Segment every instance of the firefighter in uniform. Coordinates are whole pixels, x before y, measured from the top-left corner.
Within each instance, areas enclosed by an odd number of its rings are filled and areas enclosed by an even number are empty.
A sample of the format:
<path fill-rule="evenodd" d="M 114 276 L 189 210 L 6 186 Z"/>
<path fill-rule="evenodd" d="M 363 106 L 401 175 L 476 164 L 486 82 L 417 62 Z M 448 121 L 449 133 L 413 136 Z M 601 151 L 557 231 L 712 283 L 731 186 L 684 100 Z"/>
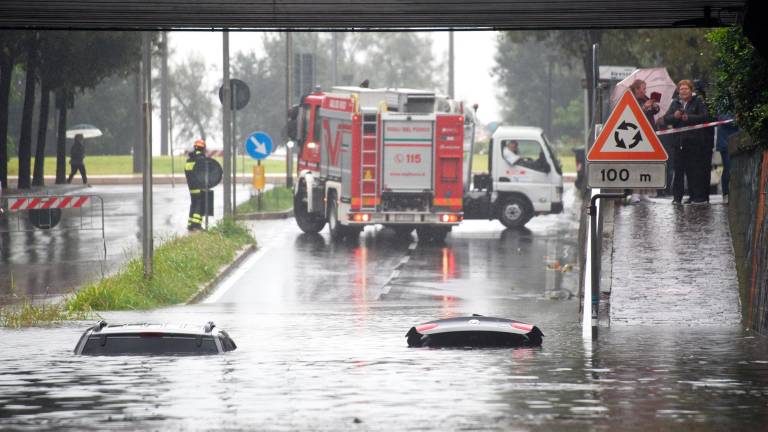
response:
<path fill-rule="evenodd" d="M 194 177 L 193 173 L 196 163 L 206 158 L 206 145 L 204 140 L 196 140 L 192 151 L 188 154 L 188 158 L 185 164 L 185 174 L 191 198 L 188 223 L 187 228 L 191 231 L 202 229 L 202 219 L 204 211 L 203 193 L 205 192 L 203 185 Z"/>

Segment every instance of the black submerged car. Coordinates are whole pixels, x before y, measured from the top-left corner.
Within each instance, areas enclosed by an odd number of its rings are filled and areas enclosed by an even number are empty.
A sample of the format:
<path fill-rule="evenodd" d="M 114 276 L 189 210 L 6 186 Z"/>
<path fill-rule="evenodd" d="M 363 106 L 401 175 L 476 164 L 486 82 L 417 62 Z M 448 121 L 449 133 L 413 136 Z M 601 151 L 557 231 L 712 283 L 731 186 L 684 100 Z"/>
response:
<path fill-rule="evenodd" d="M 204 326 L 198 326 L 166 324 L 151 324 L 145 323 L 139 324 L 109 325 L 103 320 L 85 331 L 78 342 L 74 350 L 75 355 L 200 355 L 217 354 L 235 350 L 236 346 L 234 342 L 226 332 L 215 327 L 214 322 L 209 322 Z"/>
<path fill-rule="evenodd" d="M 543 334 L 539 328 L 534 325 L 508 319 L 474 315 L 467 317 L 459 317 L 432 321 L 412 327 L 406 335 L 409 347 L 498 347 L 541 346 Z"/>

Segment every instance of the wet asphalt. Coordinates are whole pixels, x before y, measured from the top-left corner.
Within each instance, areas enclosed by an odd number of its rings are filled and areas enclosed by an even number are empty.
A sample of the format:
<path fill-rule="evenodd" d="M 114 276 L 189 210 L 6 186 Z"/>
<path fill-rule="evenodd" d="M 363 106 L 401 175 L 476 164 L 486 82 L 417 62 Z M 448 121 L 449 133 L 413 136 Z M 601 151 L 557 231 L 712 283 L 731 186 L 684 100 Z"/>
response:
<path fill-rule="evenodd" d="M 141 255 L 142 201 L 142 185 L 96 185 L 85 188 L 66 186 L 58 192 L 54 187 L 48 192 L 79 196 L 88 195 L 92 197 L 82 209 L 64 209 L 61 222 L 50 230 L 35 229 L 30 225 L 25 212 L 5 213 L 0 219 L 0 304 L 16 303 L 28 299 L 38 301 L 68 293 L 85 284 L 112 273 L 130 259 Z M 173 186 L 169 184 L 155 185 L 153 189 L 153 227 L 156 246 L 173 236 L 185 233 L 188 214 L 189 196 L 187 188 L 183 182 Z M 211 224 L 222 215 L 221 186 L 214 189 L 214 216 L 210 218 Z M 248 198 L 249 192 L 243 185 L 238 191 L 238 203 Z"/>
<path fill-rule="evenodd" d="M 87 323 L 67 323 L 50 328 L 0 331 L 0 428 L 24 430 L 292 430 L 535 431 L 649 430 L 672 431 L 762 430 L 768 419 L 768 343 L 731 320 L 716 322 L 638 321 L 603 329 L 595 342 L 582 341 L 578 315 L 578 269 L 565 265 L 576 263 L 577 207 L 569 190 L 566 214 L 534 218 L 525 230 L 507 231 L 497 222 L 469 221 L 453 231 L 444 244 L 421 244 L 415 237 L 401 238 L 386 229 L 368 229 L 354 241 L 332 242 L 326 231 L 314 236 L 302 234 L 291 219 L 250 223 L 261 248 L 200 304 L 142 312 L 104 312 L 103 317 L 113 323 L 146 321 L 203 323 L 211 319 L 232 335 L 239 348 L 222 356 L 194 358 L 164 357 L 75 357 L 70 353 Z M 439 318 L 469 315 L 473 313 L 512 318 L 537 324 L 546 335 L 542 347 L 510 349 L 408 349 L 404 335 L 412 325 Z M 665 208 L 648 208 L 646 218 L 663 217 Z M 738 299 L 730 295 L 721 299 L 726 308 L 738 307 Z M 624 209 L 632 215 L 641 208 Z"/>

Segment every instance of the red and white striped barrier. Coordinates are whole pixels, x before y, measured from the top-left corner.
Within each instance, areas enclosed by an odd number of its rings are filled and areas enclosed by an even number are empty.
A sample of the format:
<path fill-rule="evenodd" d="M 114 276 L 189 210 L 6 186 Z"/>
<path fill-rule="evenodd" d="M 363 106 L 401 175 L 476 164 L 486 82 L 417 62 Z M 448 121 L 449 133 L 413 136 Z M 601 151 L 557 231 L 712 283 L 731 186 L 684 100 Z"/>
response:
<path fill-rule="evenodd" d="M 217 157 L 223 157 L 224 155 L 224 151 L 222 150 L 210 150 L 206 152 L 207 157 L 212 157 L 210 158 Z"/>
<path fill-rule="evenodd" d="M 80 208 L 89 201 L 90 196 L 43 196 L 39 197 L 26 197 L 9 199 L 9 211 L 15 211 L 39 209 L 51 209 Z"/>
<path fill-rule="evenodd" d="M 717 121 L 688 126 L 678 128 L 661 130 L 656 132 L 656 136 L 670 134 L 682 132 L 699 129 L 711 127 L 734 122 L 733 118 L 728 120 Z"/>

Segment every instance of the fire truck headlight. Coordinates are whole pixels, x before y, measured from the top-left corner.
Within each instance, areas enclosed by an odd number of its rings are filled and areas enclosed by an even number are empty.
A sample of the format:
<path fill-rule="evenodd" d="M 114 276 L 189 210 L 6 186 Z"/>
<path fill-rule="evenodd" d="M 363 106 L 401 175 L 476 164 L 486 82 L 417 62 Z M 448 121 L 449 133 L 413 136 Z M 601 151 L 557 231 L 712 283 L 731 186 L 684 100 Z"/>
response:
<path fill-rule="evenodd" d="M 308 143 L 307 144 L 307 148 L 313 150 L 317 148 L 317 144 L 314 142 L 310 142 Z"/>

